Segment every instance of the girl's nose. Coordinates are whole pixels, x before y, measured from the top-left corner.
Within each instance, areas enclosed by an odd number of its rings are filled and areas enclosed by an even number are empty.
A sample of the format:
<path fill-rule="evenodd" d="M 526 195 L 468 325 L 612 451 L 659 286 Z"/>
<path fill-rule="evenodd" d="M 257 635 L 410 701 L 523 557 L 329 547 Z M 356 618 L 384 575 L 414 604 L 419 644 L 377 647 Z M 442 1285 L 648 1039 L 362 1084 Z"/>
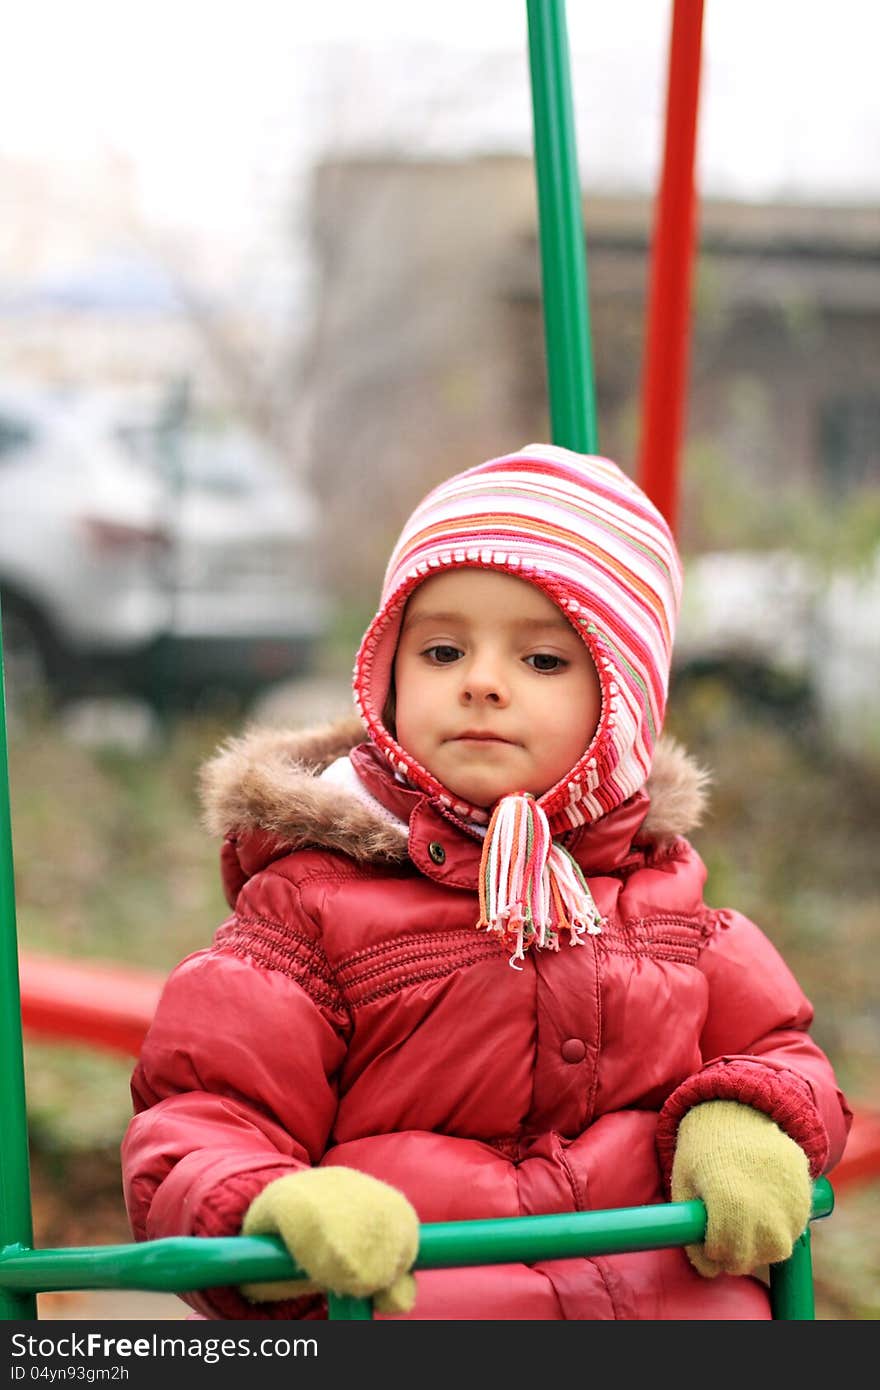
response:
<path fill-rule="evenodd" d="M 502 706 L 508 702 L 509 695 L 506 683 L 494 663 L 473 663 L 468 670 L 463 673 L 462 690 L 462 698 L 465 703 L 486 703 Z"/>

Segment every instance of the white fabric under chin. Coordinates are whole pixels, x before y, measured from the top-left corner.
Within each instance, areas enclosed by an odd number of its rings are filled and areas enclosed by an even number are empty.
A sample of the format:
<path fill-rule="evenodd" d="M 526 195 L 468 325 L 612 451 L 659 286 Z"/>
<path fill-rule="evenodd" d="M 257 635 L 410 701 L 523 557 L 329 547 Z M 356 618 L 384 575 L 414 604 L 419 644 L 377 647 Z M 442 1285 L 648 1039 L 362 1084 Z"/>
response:
<path fill-rule="evenodd" d="M 320 775 L 320 780 L 327 780 L 347 792 L 362 804 L 367 807 L 380 819 L 400 834 L 403 839 L 408 839 L 408 824 L 383 805 L 367 788 L 360 779 L 349 757 L 345 755 L 337 759 L 326 767 Z"/>

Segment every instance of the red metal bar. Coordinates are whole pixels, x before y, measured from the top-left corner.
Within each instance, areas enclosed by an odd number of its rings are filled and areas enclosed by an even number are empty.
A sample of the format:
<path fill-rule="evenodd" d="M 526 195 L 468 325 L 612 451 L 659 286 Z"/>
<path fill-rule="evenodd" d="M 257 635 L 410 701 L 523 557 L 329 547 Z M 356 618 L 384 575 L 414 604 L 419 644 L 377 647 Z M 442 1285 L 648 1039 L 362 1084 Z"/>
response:
<path fill-rule="evenodd" d="M 866 1105 L 854 1106 L 854 1120 L 843 1157 L 831 1175 L 835 1192 L 839 1194 L 852 1188 L 877 1181 L 880 1176 L 880 1110 Z"/>
<path fill-rule="evenodd" d="M 669 59 L 664 159 L 653 238 L 643 374 L 639 481 L 675 531 L 678 515 L 680 452 L 684 421 L 689 352 L 691 283 L 696 234 L 694 173 L 700 70 L 703 0 L 674 0 Z"/>
<path fill-rule="evenodd" d="M 165 977 L 159 973 L 134 967 L 83 961 L 71 961 L 23 952 L 20 959 L 22 1031 L 36 1039 L 77 1042 L 108 1051 L 136 1057 L 154 1012 Z"/>

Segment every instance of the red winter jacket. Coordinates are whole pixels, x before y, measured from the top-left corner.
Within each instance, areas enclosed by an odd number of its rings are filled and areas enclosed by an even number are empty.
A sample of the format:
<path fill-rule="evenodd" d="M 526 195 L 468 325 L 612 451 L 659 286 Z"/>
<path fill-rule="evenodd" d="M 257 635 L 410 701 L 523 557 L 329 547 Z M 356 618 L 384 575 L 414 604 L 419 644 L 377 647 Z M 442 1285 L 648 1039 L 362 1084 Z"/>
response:
<path fill-rule="evenodd" d="M 222 873 L 232 913 L 208 947 L 178 965 L 165 989 L 131 1084 L 136 1112 L 122 1147 L 126 1199 L 135 1238 L 237 1234 L 250 1201 L 270 1180 L 308 1165 L 341 1164 L 365 1171 L 403 1190 L 425 1222 L 641 1205 L 666 1200 L 677 1124 L 691 1105 L 712 1098 L 734 1098 L 768 1113 L 805 1149 L 815 1175 L 827 1170 L 842 1154 L 850 1118 L 827 1059 L 808 1035 L 812 1007 L 766 936 L 740 913 L 704 906 L 702 861 L 683 837 L 699 801 L 699 774 L 675 745 L 660 744 L 649 786 L 596 824 L 569 832 L 565 842 L 585 871 L 606 926 L 577 948 L 528 952 L 521 971 L 510 968 L 507 950 L 475 927 L 480 840 L 423 796 L 398 784 L 353 721 L 312 735 L 252 734 L 232 745 L 205 770 L 206 805 L 213 828 L 226 828 Z M 550 1319 L 749 1319 L 769 1317 L 765 1285 L 753 1278 L 703 1279 L 678 1250 L 418 1274 L 415 1318 Z M 232 1287 L 188 1296 L 194 1308 L 221 1318 L 325 1317 L 322 1297 L 252 1306 Z M 378 802 L 368 805 L 317 772 L 351 750 L 352 761 Z"/>

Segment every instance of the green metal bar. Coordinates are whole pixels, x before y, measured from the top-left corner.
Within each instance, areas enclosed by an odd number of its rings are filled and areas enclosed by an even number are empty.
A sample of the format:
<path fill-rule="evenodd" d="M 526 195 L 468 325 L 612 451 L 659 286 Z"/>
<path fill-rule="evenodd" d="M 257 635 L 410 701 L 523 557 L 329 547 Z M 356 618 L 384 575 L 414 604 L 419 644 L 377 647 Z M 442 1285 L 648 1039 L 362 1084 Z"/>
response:
<path fill-rule="evenodd" d="M 11 1247 L 0 1252 L 0 1287 L 37 1291 L 87 1289 L 136 1289 L 166 1292 L 177 1292 L 234 1283 L 305 1277 L 290 1258 L 280 1240 L 275 1238 L 234 1236 L 218 1238 L 172 1237 L 136 1244 L 33 1250 Z"/>
<path fill-rule="evenodd" d="M 303 1278 L 279 1239 L 266 1236 L 209 1238 L 173 1237 L 137 1244 L 27 1251 L 18 1246 L 0 1252 L 0 1287 L 37 1291 L 95 1288 L 178 1292 L 221 1284 Z M 422 1225 L 416 1269 L 530 1261 L 691 1243 L 702 1239 L 706 1221 L 702 1202 L 690 1202 L 595 1212 L 430 1224 Z"/>
<path fill-rule="evenodd" d="M 615 1253 L 699 1242 L 705 1233 L 705 1209 L 700 1201 L 567 1214 L 475 1221 L 437 1223 L 422 1229 L 416 1269 L 438 1268 L 541 1260 Z"/>
<path fill-rule="evenodd" d="M 140 1244 L 33 1251 L 13 1244 L 0 1253 L 0 1289 L 31 1292 L 78 1289 L 139 1289 L 175 1293 L 222 1284 L 304 1278 L 277 1237 L 253 1236 L 212 1238 L 172 1237 Z M 416 1270 L 596 1255 L 697 1243 L 705 1234 L 705 1211 L 701 1201 L 556 1215 L 426 1224 L 421 1227 Z M 812 1217 L 827 1215 L 833 1207 L 833 1195 L 827 1179 L 819 1179 L 814 1188 Z"/>
<path fill-rule="evenodd" d="M 705 1210 L 699 1201 L 659 1207 L 644 1207 L 580 1214 L 575 1217 L 525 1218 L 509 1221 L 442 1223 L 422 1227 L 419 1255 L 414 1269 L 449 1267 L 529 1258 L 521 1254 L 506 1254 L 506 1249 L 520 1249 L 516 1227 L 530 1222 L 526 1239 L 532 1246 L 531 1259 L 544 1259 L 568 1255 L 611 1254 L 634 1250 L 697 1243 L 705 1236 Z M 796 1243 L 790 1260 L 770 1267 L 771 1310 L 774 1320 L 815 1319 L 809 1227 Z M 821 1178 L 814 1184 L 811 1220 L 828 1215 L 833 1208 L 833 1192 L 827 1179 Z M 350 1300 L 352 1311 L 330 1296 L 328 1312 L 331 1319 L 370 1318 L 370 1300 Z M 493 1259 L 476 1257 L 488 1245 Z M 544 1239 L 552 1239 L 554 1255 L 548 1255 Z"/>
<path fill-rule="evenodd" d="M 27 1122 L 25 1096 L 15 904 L 15 897 L 3 666 L 2 625 L 0 621 L 0 1247 L 17 1244 L 30 1247 L 32 1238 Z M 36 1314 L 35 1298 L 21 1291 L 0 1286 L 0 1319 L 34 1318 Z"/>
<path fill-rule="evenodd" d="M 595 453 L 599 448 L 589 318 L 585 240 L 574 123 L 564 0 L 527 0 L 529 48 L 534 128 L 534 144 L 551 436 L 554 443 L 580 452 Z"/>

